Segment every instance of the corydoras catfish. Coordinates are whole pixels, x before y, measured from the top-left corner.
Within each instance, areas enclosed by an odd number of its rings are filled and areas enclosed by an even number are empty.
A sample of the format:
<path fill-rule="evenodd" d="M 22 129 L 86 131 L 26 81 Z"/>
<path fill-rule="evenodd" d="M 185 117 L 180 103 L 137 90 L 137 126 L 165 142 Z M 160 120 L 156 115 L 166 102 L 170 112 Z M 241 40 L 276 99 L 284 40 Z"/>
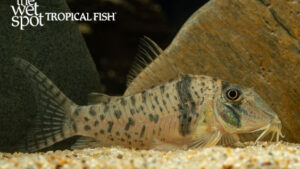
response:
<path fill-rule="evenodd" d="M 25 60 L 18 58 L 13 59 L 19 67 L 31 81 L 36 92 L 37 105 L 39 111 L 34 122 L 32 131 L 26 137 L 19 145 L 19 151 L 24 151 L 31 152 L 40 150 L 53 144 L 73 136 L 82 136 L 73 147 L 80 148 L 88 146 L 103 146 L 120 145 L 128 148 L 170 150 L 214 146 L 223 138 L 236 142 L 236 134 L 253 132 L 262 130 L 263 131 L 257 140 L 269 133 L 273 133 L 272 138 L 275 134 L 277 142 L 281 134 L 281 122 L 276 114 L 253 89 L 247 88 L 212 77 L 201 75 L 182 74 L 177 78 L 153 87 L 136 94 L 127 96 L 108 96 L 103 94 L 95 93 L 90 95 L 90 105 L 78 105 L 71 100 L 60 91 L 53 82 L 34 66 Z"/>

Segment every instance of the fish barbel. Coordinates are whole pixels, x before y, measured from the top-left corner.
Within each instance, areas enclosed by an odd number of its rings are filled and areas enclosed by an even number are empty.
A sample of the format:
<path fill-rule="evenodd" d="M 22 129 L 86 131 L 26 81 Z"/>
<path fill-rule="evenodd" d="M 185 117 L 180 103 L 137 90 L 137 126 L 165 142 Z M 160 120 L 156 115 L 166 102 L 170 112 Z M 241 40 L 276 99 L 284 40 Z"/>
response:
<path fill-rule="evenodd" d="M 124 96 L 110 96 L 98 93 L 92 93 L 89 97 L 89 105 L 78 105 L 72 101 L 59 90 L 52 81 L 34 66 L 25 60 L 20 58 L 14 58 L 14 60 L 32 82 L 37 93 L 36 98 L 38 103 L 39 111 L 34 122 L 32 131 L 26 137 L 18 146 L 19 151 L 25 151 L 30 152 L 37 151 L 63 140 L 76 135 L 82 136 L 73 147 L 74 148 L 119 145 L 130 148 L 145 149 L 172 150 L 172 149 L 206 147 L 216 145 L 221 139 L 231 140 L 231 142 L 237 142 L 237 134 L 263 131 L 258 140 L 270 132 L 276 135 L 276 141 L 278 141 L 281 134 L 281 121 L 275 113 L 252 88 L 247 88 L 218 79 L 209 76 L 182 74 L 177 78 L 132 95 Z"/>

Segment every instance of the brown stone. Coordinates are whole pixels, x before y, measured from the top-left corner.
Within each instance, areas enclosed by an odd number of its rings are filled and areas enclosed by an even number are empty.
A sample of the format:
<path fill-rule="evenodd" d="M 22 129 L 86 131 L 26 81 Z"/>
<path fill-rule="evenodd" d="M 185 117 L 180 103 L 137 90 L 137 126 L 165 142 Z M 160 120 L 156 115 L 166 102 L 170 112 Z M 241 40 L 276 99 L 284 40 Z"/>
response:
<path fill-rule="evenodd" d="M 255 91 L 278 113 L 283 125 L 283 133 L 287 141 L 300 141 L 300 108 L 299 104 L 300 98 L 299 94 L 300 86 L 300 0 L 212 0 L 194 13 L 183 26 L 173 41 L 160 58 L 168 57 L 175 65 L 180 72 L 195 74 L 203 74 L 212 76 L 248 87 L 254 87 Z M 152 69 L 159 77 L 164 66 L 157 64 L 151 64 Z M 138 86 L 140 77 L 147 78 L 143 72 L 134 81 L 129 89 Z M 175 73 L 170 73 L 168 77 L 160 78 L 163 82 L 175 77 Z M 136 92 L 156 84 L 149 83 L 141 88 L 137 88 Z"/>

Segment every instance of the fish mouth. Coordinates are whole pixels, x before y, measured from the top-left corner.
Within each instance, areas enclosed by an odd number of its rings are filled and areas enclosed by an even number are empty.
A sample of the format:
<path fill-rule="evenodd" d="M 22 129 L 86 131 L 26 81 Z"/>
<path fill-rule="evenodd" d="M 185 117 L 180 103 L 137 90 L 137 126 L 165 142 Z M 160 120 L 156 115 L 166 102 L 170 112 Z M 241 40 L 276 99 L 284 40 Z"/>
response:
<path fill-rule="evenodd" d="M 251 131 L 254 132 L 263 131 L 256 140 L 255 143 L 255 144 L 264 137 L 268 135 L 269 133 L 273 133 L 272 134 L 270 141 L 272 141 L 273 140 L 275 135 L 276 135 L 276 142 L 278 142 L 280 138 L 284 138 L 284 136 L 281 131 L 282 127 L 281 121 L 280 121 L 278 117 L 277 117 L 273 119 L 272 119 L 269 124 L 258 129 Z"/>

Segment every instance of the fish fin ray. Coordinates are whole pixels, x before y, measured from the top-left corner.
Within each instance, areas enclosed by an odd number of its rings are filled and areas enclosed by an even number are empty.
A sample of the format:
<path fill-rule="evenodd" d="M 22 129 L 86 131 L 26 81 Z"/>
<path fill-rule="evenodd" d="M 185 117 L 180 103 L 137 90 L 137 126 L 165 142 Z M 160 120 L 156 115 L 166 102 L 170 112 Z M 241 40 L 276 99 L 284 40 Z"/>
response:
<path fill-rule="evenodd" d="M 75 143 L 75 145 L 74 143 L 71 147 L 71 149 L 74 149 L 72 150 L 77 149 L 90 148 L 103 147 L 104 145 L 104 143 L 91 137 L 90 137 L 83 136 L 79 137 Z"/>
<path fill-rule="evenodd" d="M 71 105 L 75 105 L 72 101 L 63 94 L 50 79 L 34 66 L 26 60 L 19 58 L 13 58 L 14 61 L 17 67 L 22 70 L 27 78 L 30 79 L 34 91 L 34 95 L 37 103 L 37 113 L 30 132 L 27 135 L 16 147 L 16 151 L 31 152 L 37 151 L 47 147 L 55 143 L 65 139 L 72 136 L 71 124 L 72 122 L 69 116 Z"/>
<path fill-rule="evenodd" d="M 137 59 L 130 72 L 128 78 L 127 88 L 123 96 L 133 95 L 151 87 L 157 85 L 161 84 L 169 80 L 174 79 L 179 76 L 179 72 L 176 67 L 168 57 L 164 53 L 162 49 L 154 42 L 148 37 L 144 36 L 141 40 L 141 42 L 138 48 Z"/>
<path fill-rule="evenodd" d="M 88 104 L 91 104 L 89 105 L 93 104 L 106 103 L 114 96 L 110 96 L 102 93 L 93 92 L 89 94 L 88 95 Z"/>
<path fill-rule="evenodd" d="M 162 49 L 153 41 L 149 38 L 145 36 L 140 39 L 140 40 L 138 48 L 137 55 L 136 59 L 128 75 L 127 84 L 128 87 L 130 84 L 135 78 L 139 73 L 143 71 L 145 67 L 146 67 L 151 63 L 152 63 L 155 58 L 160 54 L 162 53 Z"/>
<path fill-rule="evenodd" d="M 166 151 L 177 150 L 181 148 L 182 147 L 172 144 L 163 142 L 157 139 L 153 139 L 152 143 L 150 147 L 150 149 L 152 149 L 162 151 Z"/>
<path fill-rule="evenodd" d="M 187 146 L 190 148 L 201 148 L 210 147 L 216 145 L 221 138 L 222 136 L 223 135 L 219 132 L 221 131 L 215 131 L 211 132 L 205 132 L 198 136 L 197 135 L 193 142 L 192 142 Z"/>
<path fill-rule="evenodd" d="M 218 143 L 218 145 L 233 145 L 239 142 L 239 136 L 236 134 L 233 134 L 229 135 L 223 135 Z"/>

